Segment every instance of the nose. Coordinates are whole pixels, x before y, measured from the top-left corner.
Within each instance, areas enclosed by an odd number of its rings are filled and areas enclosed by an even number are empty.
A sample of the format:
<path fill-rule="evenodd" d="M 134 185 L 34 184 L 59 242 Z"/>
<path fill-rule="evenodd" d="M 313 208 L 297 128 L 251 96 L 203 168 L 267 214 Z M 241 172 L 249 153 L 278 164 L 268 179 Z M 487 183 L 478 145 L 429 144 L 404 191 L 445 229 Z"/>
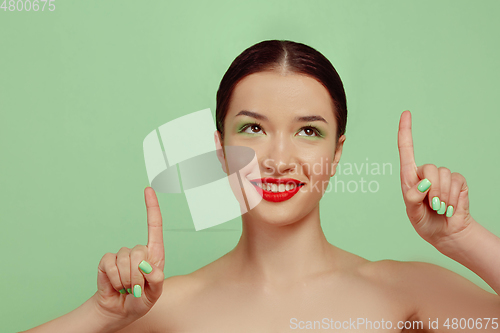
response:
<path fill-rule="evenodd" d="M 294 172 L 297 166 L 295 156 L 295 150 L 290 137 L 283 132 L 268 140 L 267 140 L 265 153 L 261 162 L 265 176 L 282 176 Z"/>

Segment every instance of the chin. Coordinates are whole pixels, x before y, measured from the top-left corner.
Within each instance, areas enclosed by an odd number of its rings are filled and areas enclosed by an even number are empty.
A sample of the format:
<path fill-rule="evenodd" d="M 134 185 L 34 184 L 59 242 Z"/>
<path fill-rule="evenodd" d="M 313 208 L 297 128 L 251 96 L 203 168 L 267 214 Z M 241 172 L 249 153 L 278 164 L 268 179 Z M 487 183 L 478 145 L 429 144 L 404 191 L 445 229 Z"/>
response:
<path fill-rule="evenodd" d="M 282 226 L 289 225 L 301 220 L 314 210 L 315 205 L 305 205 L 291 201 L 278 203 L 262 200 L 257 206 L 245 214 L 252 220 L 256 220 L 262 223 L 277 226 Z"/>

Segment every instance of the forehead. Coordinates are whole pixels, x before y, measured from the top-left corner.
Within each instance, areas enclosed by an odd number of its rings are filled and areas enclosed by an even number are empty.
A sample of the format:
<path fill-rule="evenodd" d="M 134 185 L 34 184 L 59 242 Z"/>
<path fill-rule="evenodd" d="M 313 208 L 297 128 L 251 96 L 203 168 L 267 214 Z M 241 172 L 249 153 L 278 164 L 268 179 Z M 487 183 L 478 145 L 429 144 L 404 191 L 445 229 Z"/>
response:
<path fill-rule="evenodd" d="M 300 116 L 313 114 L 323 116 L 330 124 L 334 124 L 335 120 L 334 115 L 334 106 L 330 95 L 325 87 L 315 79 L 306 75 L 294 74 L 289 73 L 285 75 L 274 71 L 267 71 L 252 74 L 247 76 L 238 82 L 233 92 L 227 115 L 230 117 L 235 115 L 242 110 L 249 110 L 264 114 L 270 118 L 285 119 L 282 117 L 291 118 L 300 115 Z"/>

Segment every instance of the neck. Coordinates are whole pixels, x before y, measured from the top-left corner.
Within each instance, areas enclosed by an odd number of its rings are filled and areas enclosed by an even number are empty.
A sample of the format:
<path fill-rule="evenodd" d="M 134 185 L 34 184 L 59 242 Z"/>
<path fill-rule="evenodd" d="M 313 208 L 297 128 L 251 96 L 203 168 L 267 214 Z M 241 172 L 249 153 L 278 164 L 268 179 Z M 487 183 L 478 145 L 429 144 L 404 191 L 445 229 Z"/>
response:
<path fill-rule="evenodd" d="M 320 224 L 319 209 L 319 203 L 307 216 L 293 223 L 286 225 L 274 225 L 258 220 L 247 214 L 242 215 L 243 225 L 242 235 L 236 247 L 229 253 L 232 257 L 233 267 L 239 281 L 246 280 L 274 285 L 282 285 L 304 280 L 308 277 L 330 270 L 333 265 L 333 252 L 337 249 L 327 241 Z"/>

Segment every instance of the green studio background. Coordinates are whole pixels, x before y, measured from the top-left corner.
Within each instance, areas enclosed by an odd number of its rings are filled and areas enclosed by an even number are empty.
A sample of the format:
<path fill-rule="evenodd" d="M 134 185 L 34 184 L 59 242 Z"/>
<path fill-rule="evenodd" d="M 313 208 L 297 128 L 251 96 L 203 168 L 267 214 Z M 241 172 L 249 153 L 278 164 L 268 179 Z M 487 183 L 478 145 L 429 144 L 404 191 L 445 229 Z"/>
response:
<path fill-rule="evenodd" d="M 407 1 L 395 0 L 373 1 L 198 1 L 55 1 L 55 11 L 0 11 L 0 142 L 1 146 L 0 237 L 3 332 L 26 330 L 72 311 L 95 293 L 98 262 L 105 253 L 148 242 L 144 190 L 148 182 L 142 150 L 143 138 L 155 128 L 180 116 L 210 107 L 214 114 L 219 81 L 235 57 L 248 47 L 265 39 L 287 39 L 308 44 L 323 53 L 334 65 L 344 82 L 348 103 L 347 138 L 340 164 L 351 163 L 355 175 L 337 174 L 337 181 L 352 182 L 350 189 L 331 191 L 321 201 L 322 226 L 330 243 L 371 260 L 388 259 L 431 262 L 453 270 L 492 293 L 492 289 L 471 271 L 438 252 L 416 234 L 406 215 L 400 187 L 397 133 L 400 114 L 408 108 L 412 113 L 416 164 L 444 166 L 465 176 L 470 188 L 470 212 L 478 222 L 500 237 L 498 190 L 500 184 L 497 148 L 500 118 L 496 96 L 499 89 L 498 1 Z M 190 273 L 222 256 L 236 245 L 242 230 L 240 218 L 204 231 L 195 232 L 184 195 L 157 193 L 163 216 L 166 253 L 165 277 Z M 372 163 L 393 165 L 384 175 L 371 175 Z M 356 174 L 354 166 L 365 167 L 369 163 L 369 173 Z M 377 192 L 367 191 L 368 182 L 377 182 Z"/>

